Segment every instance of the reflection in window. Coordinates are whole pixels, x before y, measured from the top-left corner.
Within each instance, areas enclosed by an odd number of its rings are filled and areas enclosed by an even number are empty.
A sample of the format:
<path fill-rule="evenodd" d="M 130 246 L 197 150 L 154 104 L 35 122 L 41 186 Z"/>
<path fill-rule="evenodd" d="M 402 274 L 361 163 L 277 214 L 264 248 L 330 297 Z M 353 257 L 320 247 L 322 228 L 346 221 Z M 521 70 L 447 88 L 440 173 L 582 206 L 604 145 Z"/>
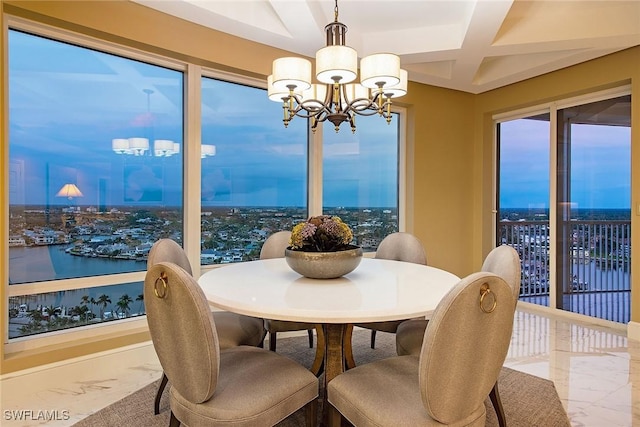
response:
<path fill-rule="evenodd" d="M 9 120 L 9 286 L 145 270 L 147 254 L 153 242 L 162 236 L 182 240 L 182 194 L 183 76 L 181 72 L 17 31 L 11 29 L 8 34 Z M 30 312 L 52 306 L 53 310 L 44 329 L 34 324 L 29 334 L 52 329 L 51 320 L 73 326 L 79 322 L 68 321 L 70 308 L 82 305 L 78 291 L 62 291 L 56 293 L 65 303 L 59 303 L 44 294 L 42 302 L 14 301 L 9 304 L 10 313 L 19 313 L 24 303 Z M 119 285 L 101 290 L 116 305 Z M 9 293 L 16 296 L 20 292 L 14 287 Z"/>
<path fill-rule="evenodd" d="M 214 264 L 246 261 L 258 258 L 264 240 L 272 233 L 282 230 L 290 230 L 296 222 L 307 218 L 307 133 L 305 120 L 293 121 L 286 130 L 281 123 L 281 110 L 268 100 L 264 90 L 208 78 L 202 78 L 202 108 L 201 245 L 201 264 Z"/>
<path fill-rule="evenodd" d="M 24 336 L 122 319 L 140 316 L 145 314 L 143 287 L 142 281 L 117 285 L 37 294 L 9 297 L 9 338 Z"/>
<path fill-rule="evenodd" d="M 359 121 L 356 133 L 347 132 L 346 128 L 336 134 L 331 127 L 326 126 L 323 138 L 323 214 L 339 215 L 353 230 L 356 244 L 367 250 L 375 250 L 382 239 L 389 234 L 398 231 L 399 171 L 399 114 L 394 114 L 391 124 L 377 116 L 358 117 Z"/>

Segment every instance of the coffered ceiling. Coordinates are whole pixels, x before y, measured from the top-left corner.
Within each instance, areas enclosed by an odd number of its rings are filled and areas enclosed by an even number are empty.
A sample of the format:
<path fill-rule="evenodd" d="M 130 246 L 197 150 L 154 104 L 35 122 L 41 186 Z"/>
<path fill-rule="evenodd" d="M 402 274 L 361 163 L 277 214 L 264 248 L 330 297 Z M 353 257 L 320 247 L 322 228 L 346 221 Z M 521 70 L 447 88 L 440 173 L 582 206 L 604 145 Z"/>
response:
<path fill-rule="evenodd" d="M 401 56 L 401 66 L 409 71 L 409 80 L 474 93 L 480 93 L 631 47 L 640 44 L 640 1 L 520 0 L 338 0 L 339 21 L 348 25 L 347 44 L 356 49 L 361 57 L 378 52 L 392 52 Z M 325 45 L 324 26 L 334 20 L 334 0 L 133 0 L 138 3 L 214 29 L 313 58 L 316 51 Z"/>

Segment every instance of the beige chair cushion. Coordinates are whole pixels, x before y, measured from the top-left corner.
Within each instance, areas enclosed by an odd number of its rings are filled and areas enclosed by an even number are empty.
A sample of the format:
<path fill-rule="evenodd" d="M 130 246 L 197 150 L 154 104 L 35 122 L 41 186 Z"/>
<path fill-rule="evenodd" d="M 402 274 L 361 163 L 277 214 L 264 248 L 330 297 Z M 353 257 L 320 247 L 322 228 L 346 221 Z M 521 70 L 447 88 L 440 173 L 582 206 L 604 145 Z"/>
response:
<path fill-rule="evenodd" d="M 396 333 L 396 351 L 399 356 L 408 355 L 419 355 L 421 350 L 425 331 L 429 320 L 421 319 L 412 319 L 402 322 L 398 327 Z"/>
<path fill-rule="evenodd" d="M 328 384 L 328 400 L 336 408 L 353 424 L 359 426 L 432 426 L 436 425 L 483 426 L 486 418 L 484 402 L 495 382 L 507 352 L 511 336 L 514 308 L 510 287 L 501 279 L 490 273 L 475 273 L 461 280 L 443 299 L 435 311 L 425 333 L 425 343 L 419 356 L 400 356 L 359 366 L 338 376 Z M 479 307 L 480 287 L 487 282 L 498 301 L 495 311 L 487 315 Z M 491 298 L 487 296 L 486 307 L 490 306 Z"/>
<path fill-rule="evenodd" d="M 397 232 L 389 235 L 384 238 L 379 245 L 374 258 L 394 260 L 426 265 L 427 261 L 425 249 L 419 239 L 410 233 L 402 232 Z"/>
<path fill-rule="evenodd" d="M 440 422 L 430 417 L 422 402 L 419 388 L 418 359 L 415 355 L 389 358 L 359 366 L 338 376 L 328 384 L 328 400 L 335 407 L 355 426 L 362 427 L 374 426 L 401 427 L 442 426 Z M 484 404 L 457 425 L 464 426 L 485 426 L 486 410 Z"/>
<path fill-rule="evenodd" d="M 222 424 L 226 426 L 271 426 L 288 416 L 318 396 L 318 380 L 312 373 L 290 359 L 265 350 L 253 347 L 241 346 L 222 351 L 220 357 L 220 371 L 216 391 L 210 400 L 200 405 L 193 404 L 172 388 L 170 392 L 171 408 L 178 419 L 184 424 L 190 426 L 205 426 Z"/>
<path fill-rule="evenodd" d="M 285 255 L 285 250 L 289 245 L 291 235 L 291 231 L 279 231 L 269 236 L 263 245 L 261 249 L 260 255 L 260 259 L 264 259 L 283 258 Z"/>
<path fill-rule="evenodd" d="M 495 248 L 488 254 L 483 263 L 481 271 L 494 273 L 504 279 L 511 289 L 513 294 L 515 305 L 520 295 L 521 271 L 521 261 L 517 252 L 513 247 L 506 245 L 502 245 Z M 421 349 L 425 331 L 428 321 L 419 319 L 413 319 L 404 322 L 397 327 L 396 336 L 396 349 L 398 355 L 419 354 Z"/>
<path fill-rule="evenodd" d="M 511 288 L 515 302 L 516 304 L 520 294 L 521 280 L 521 260 L 516 250 L 512 247 L 508 245 L 502 245 L 495 248 L 488 254 L 483 263 L 481 271 L 494 273 L 504 279 Z"/>
<path fill-rule="evenodd" d="M 220 350 L 242 345 L 255 346 L 260 346 L 266 333 L 262 319 L 230 312 L 222 311 L 214 311 L 213 315 L 216 328 L 219 332 L 218 335 Z"/>
<path fill-rule="evenodd" d="M 213 314 L 217 330 L 219 331 L 219 344 L 221 349 L 224 349 L 240 345 L 245 345 L 260 346 L 266 334 L 263 320 L 258 318 L 238 314 L 230 312 L 218 311 L 214 311 Z M 192 269 L 188 258 L 184 250 L 178 243 L 171 239 L 165 238 L 155 242 L 149 253 L 147 261 L 147 268 L 148 268 L 160 262 L 171 262 L 179 266 L 192 275 Z"/>
<path fill-rule="evenodd" d="M 219 361 L 219 347 L 217 334 L 212 314 L 204 294 L 190 274 L 175 264 L 162 262 L 149 267 L 145 280 L 144 289 L 144 300 L 151 337 L 162 367 L 172 386 L 189 401 L 200 403 L 208 400 L 213 394 L 217 384 Z M 155 289 L 160 294 L 165 298 L 156 297 Z M 164 282 L 160 279 L 161 274 L 166 275 Z"/>
<path fill-rule="evenodd" d="M 160 262 L 171 262 L 179 266 L 191 275 L 193 275 L 191 264 L 183 248 L 178 243 L 171 239 L 165 238 L 155 242 L 150 251 L 147 260 L 147 269 Z"/>
<path fill-rule="evenodd" d="M 144 289 L 147 318 L 153 343 L 164 371 L 171 383 L 170 402 L 172 412 L 182 424 L 192 426 L 214 425 L 235 426 L 262 426 L 273 425 L 318 397 L 318 379 L 306 368 L 290 359 L 260 348 L 245 346 L 231 348 L 220 352 L 214 320 L 203 292 L 192 276 L 175 264 L 163 261 L 151 267 L 146 274 Z"/>
<path fill-rule="evenodd" d="M 480 272 L 466 277 L 441 301 L 428 323 L 420 356 L 420 388 L 424 405 L 431 416 L 442 423 L 450 424 L 466 418 L 471 413 L 481 406 L 496 382 L 506 356 L 511 338 L 515 307 L 511 290 L 504 280 L 492 273 Z M 488 285 L 496 302 L 495 310 L 489 313 L 482 310 L 480 302 L 481 288 L 484 284 Z M 483 307 L 491 307 L 492 298 L 487 297 Z"/>

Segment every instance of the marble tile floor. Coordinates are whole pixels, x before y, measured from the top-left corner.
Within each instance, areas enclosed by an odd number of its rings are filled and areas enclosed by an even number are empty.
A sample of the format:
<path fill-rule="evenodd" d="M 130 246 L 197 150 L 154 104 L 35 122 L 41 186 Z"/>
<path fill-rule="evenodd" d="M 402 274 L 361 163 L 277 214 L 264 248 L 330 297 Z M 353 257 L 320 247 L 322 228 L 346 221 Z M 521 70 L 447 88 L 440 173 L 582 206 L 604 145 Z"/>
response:
<path fill-rule="evenodd" d="M 597 323 L 571 319 L 536 308 L 528 304 L 520 304 L 516 316 L 512 341 L 505 366 L 554 381 L 560 397 L 573 426 L 603 427 L 624 426 L 640 426 L 640 342 L 628 341 L 623 328 L 602 326 Z M 4 376 L 0 381 L 1 423 L 2 427 L 53 426 L 68 426 L 159 378 L 161 371 L 151 343 L 145 343 L 80 359 Z M 23 420 L 14 419 L 21 416 Z"/>

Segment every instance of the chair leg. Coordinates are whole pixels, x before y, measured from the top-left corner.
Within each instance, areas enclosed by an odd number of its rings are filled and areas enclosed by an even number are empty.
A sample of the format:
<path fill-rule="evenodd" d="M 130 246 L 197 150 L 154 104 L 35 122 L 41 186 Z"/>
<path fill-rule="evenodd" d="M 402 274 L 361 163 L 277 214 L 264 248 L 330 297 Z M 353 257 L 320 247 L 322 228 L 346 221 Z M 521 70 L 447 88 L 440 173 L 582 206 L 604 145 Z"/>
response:
<path fill-rule="evenodd" d="M 313 329 L 309 329 L 308 331 L 309 347 L 309 348 L 313 348 L 313 340 L 314 342 L 313 333 Z"/>
<path fill-rule="evenodd" d="M 276 343 L 277 337 L 276 339 L 277 333 L 275 332 L 270 332 L 269 335 L 269 350 L 275 352 L 276 350 Z"/>
<path fill-rule="evenodd" d="M 341 427 L 343 419 L 342 415 L 333 405 L 329 404 L 329 415 L 328 419 L 329 427 Z M 325 403 L 328 404 L 328 402 Z"/>
<path fill-rule="evenodd" d="M 374 349 L 375 347 L 376 330 L 371 330 L 371 341 L 370 345 L 371 349 Z"/>
<path fill-rule="evenodd" d="M 312 400 L 305 405 L 305 409 L 306 427 L 316 427 L 318 422 L 317 423 L 318 413 L 318 402 L 317 398 Z"/>
<path fill-rule="evenodd" d="M 170 415 L 170 420 L 169 427 L 180 427 L 180 422 L 175 416 L 172 411 Z"/>
<path fill-rule="evenodd" d="M 166 376 L 163 371 L 163 375 L 156 394 L 154 405 L 154 415 L 158 415 L 160 411 L 160 403 L 163 392 L 167 384 L 168 380 L 167 376 Z"/>
<path fill-rule="evenodd" d="M 506 427 L 506 420 L 498 389 L 498 383 L 496 382 L 489 395 L 498 419 L 499 427 Z"/>

